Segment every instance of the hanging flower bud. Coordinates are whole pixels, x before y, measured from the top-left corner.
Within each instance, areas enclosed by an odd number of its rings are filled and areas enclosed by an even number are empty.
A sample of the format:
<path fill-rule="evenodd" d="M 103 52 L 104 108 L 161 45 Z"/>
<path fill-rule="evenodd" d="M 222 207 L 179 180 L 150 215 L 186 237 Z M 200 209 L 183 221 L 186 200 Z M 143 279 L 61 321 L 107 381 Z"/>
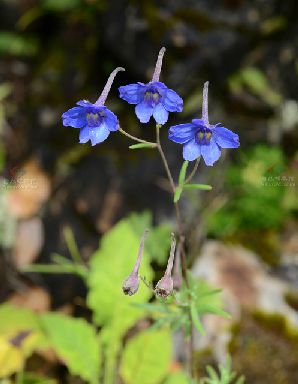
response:
<path fill-rule="evenodd" d="M 139 278 L 138 274 L 142 258 L 145 240 L 149 231 L 146 229 L 141 239 L 136 263 L 131 274 L 125 280 L 122 287 L 124 294 L 127 295 L 131 296 L 135 294 L 138 290 L 139 286 Z"/>
<path fill-rule="evenodd" d="M 171 275 L 172 273 L 174 259 L 176 244 L 176 240 L 174 235 L 172 232 L 172 241 L 170 253 L 166 270 L 164 276 L 158 282 L 155 288 L 155 292 L 157 296 L 164 298 L 165 298 L 171 294 L 173 290 L 173 280 Z"/>

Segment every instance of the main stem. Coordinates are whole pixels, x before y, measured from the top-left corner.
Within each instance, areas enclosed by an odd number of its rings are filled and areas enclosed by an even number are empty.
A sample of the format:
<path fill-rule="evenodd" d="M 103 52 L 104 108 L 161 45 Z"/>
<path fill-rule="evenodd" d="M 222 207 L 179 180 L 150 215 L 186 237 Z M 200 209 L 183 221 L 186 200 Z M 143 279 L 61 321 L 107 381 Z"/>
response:
<path fill-rule="evenodd" d="M 182 244 L 181 247 L 182 274 L 184 281 L 188 287 L 187 270 L 187 265 L 185 248 L 183 239 L 184 239 L 182 218 L 180 208 L 178 202 L 174 203 L 176 215 L 177 227 L 179 238 Z M 175 194 L 176 188 L 169 166 L 165 155 L 161 145 L 160 138 L 160 126 L 156 124 L 156 138 L 157 148 L 159 152 L 166 172 L 171 186 L 173 195 Z M 190 373 L 193 378 L 195 374 L 194 363 L 193 336 L 193 327 L 191 313 L 189 313 L 189 318 L 191 326 L 190 329 L 189 353 L 190 357 Z"/>

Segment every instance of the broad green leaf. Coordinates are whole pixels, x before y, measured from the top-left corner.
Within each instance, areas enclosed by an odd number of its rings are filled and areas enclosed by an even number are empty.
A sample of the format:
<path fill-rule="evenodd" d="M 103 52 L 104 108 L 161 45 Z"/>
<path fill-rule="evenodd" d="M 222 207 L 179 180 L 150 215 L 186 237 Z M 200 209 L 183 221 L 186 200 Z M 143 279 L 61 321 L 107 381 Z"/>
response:
<path fill-rule="evenodd" d="M 93 310 L 94 320 L 97 324 L 102 326 L 115 323 L 113 331 L 120 336 L 129 328 L 143 315 L 142 311 L 132 306 L 131 303 L 143 303 L 147 301 L 152 294 L 141 282 L 138 292 L 133 297 L 125 296 L 122 291 L 122 285 L 124 280 L 131 272 L 136 261 L 140 241 L 140 237 L 136 232 L 130 219 L 123 219 L 116 226 L 103 236 L 100 249 L 92 256 L 90 267 L 90 271 L 87 281 L 89 288 L 87 299 L 88 306 Z M 152 274 L 149 257 L 145 247 L 140 271 L 140 275 L 145 276 L 150 281 Z M 141 228 L 142 233 L 146 227 Z"/>
<path fill-rule="evenodd" d="M 135 149 L 150 148 L 156 148 L 156 144 L 144 143 L 141 143 L 139 144 L 130 145 L 129 148 L 130 149 Z"/>
<path fill-rule="evenodd" d="M 179 185 L 182 186 L 184 182 L 186 174 L 187 168 L 189 163 L 188 161 L 184 161 L 179 174 Z"/>
<path fill-rule="evenodd" d="M 90 383 L 97 383 L 99 378 L 100 360 L 100 348 L 98 336 L 94 328 L 83 319 L 73 318 L 61 314 L 53 313 L 49 313 L 41 316 L 41 323 L 49 339 L 52 346 L 60 357 L 64 360 L 68 368 L 71 373 L 79 376 Z"/>
<path fill-rule="evenodd" d="M 211 185 L 203 184 L 185 184 L 184 187 L 184 189 L 190 189 L 188 190 L 192 189 L 207 190 L 211 190 L 212 188 L 212 186 Z"/>
<path fill-rule="evenodd" d="M 205 335 L 205 331 L 203 326 L 199 318 L 194 302 L 192 302 L 190 307 L 192 320 L 194 325 L 197 329 L 202 335 Z"/>
<path fill-rule="evenodd" d="M 174 196 L 174 203 L 177 203 L 179 200 L 181 196 L 183 190 L 183 186 L 178 186 L 176 189 Z"/>
<path fill-rule="evenodd" d="M 164 329 L 162 330 L 148 330 L 140 333 L 128 342 L 123 352 L 122 360 L 120 366 L 120 373 L 125 384 L 157 384 L 165 377 L 168 370 L 171 359 L 172 352 L 171 337 L 170 332 Z"/>

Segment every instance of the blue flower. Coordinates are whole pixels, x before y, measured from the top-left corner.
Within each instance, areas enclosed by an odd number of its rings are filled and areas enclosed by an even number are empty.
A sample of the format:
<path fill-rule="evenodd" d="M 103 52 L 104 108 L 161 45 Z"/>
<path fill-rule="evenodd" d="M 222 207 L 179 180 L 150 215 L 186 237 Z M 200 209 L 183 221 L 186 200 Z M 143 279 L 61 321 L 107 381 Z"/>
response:
<path fill-rule="evenodd" d="M 120 98 L 121 98 L 131 104 L 136 104 L 135 111 L 141 123 L 148 123 L 152 115 L 157 124 L 161 124 L 162 125 L 166 123 L 168 119 L 169 112 L 181 112 L 183 108 L 183 100 L 176 92 L 170 89 L 163 83 L 159 81 L 163 57 L 165 50 L 163 47 L 160 51 L 153 76 L 152 81 L 146 84 L 140 82 L 119 87 Z"/>
<path fill-rule="evenodd" d="M 68 110 L 62 115 L 63 125 L 66 126 L 70 126 L 81 129 L 79 137 L 80 143 L 87 143 L 90 139 L 92 146 L 93 146 L 106 140 L 110 133 L 119 129 L 119 123 L 116 115 L 104 105 L 114 79 L 117 73 L 125 69 L 118 67 L 111 73 L 105 86 L 99 98 L 94 104 L 86 100 L 77 101 L 77 106 Z"/>
<path fill-rule="evenodd" d="M 79 137 L 80 143 L 87 143 L 90 139 L 93 146 L 106 140 L 111 131 L 117 131 L 119 127 L 119 123 L 115 114 L 106 107 L 93 104 L 86 100 L 82 100 L 77 103 L 78 107 L 71 108 L 66 112 L 62 114 L 63 126 L 70 126 L 81 129 Z"/>
<path fill-rule="evenodd" d="M 208 81 L 204 85 L 202 119 L 193 119 L 191 123 L 182 124 L 173 126 L 169 129 L 169 139 L 176 143 L 183 144 L 183 157 L 185 160 L 192 161 L 196 159 L 200 156 L 202 156 L 207 166 L 212 166 L 219 158 L 221 154 L 221 148 L 238 148 L 240 145 L 238 135 L 234 133 L 220 124 L 210 125 L 208 118 Z"/>

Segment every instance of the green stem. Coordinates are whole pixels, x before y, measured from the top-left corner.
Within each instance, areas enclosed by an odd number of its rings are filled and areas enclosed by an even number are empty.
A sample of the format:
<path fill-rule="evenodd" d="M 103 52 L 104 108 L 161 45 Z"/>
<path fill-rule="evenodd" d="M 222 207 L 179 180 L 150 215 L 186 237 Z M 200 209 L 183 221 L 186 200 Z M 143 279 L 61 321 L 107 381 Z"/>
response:
<path fill-rule="evenodd" d="M 151 145 L 153 147 L 157 147 L 157 144 L 153 142 L 148 141 L 141 139 L 138 138 L 132 135 L 125 131 L 121 128 L 119 128 L 119 132 L 131 139 L 137 142 Z"/>
<path fill-rule="evenodd" d="M 194 176 L 198 168 L 200 162 L 200 158 L 202 157 L 199 157 L 196 161 L 194 167 L 189 176 L 185 179 L 184 184 L 186 184 L 190 182 Z"/>
<path fill-rule="evenodd" d="M 81 265 L 71 264 L 58 265 L 42 264 L 32 264 L 22 269 L 23 272 L 44 273 L 54 274 L 58 273 L 63 274 L 76 274 L 80 276 L 81 278 L 86 279 L 88 271 L 88 270 L 85 266 Z"/>
<path fill-rule="evenodd" d="M 182 243 L 181 250 L 182 272 L 183 278 L 188 288 L 189 284 L 187 277 L 187 265 L 186 254 L 184 244 L 183 224 L 180 209 L 178 202 L 174 203 L 176 215 L 177 228 L 180 240 Z M 173 195 L 175 194 L 176 187 L 173 178 L 165 155 L 161 145 L 160 136 L 160 126 L 156 124 L 156 136 L 157 148 L 159 152 L 166 172 L 171 186 Z M 195 372 L 194 361 L 193 336 L 193 323 L 191 313 L 189 310 L 190 332 L 190 340 L 188 345 L 189 349 L 190 360 L 189 365 L 190 365 L 189 370 L 192 377 L 194 377 Z"/>

